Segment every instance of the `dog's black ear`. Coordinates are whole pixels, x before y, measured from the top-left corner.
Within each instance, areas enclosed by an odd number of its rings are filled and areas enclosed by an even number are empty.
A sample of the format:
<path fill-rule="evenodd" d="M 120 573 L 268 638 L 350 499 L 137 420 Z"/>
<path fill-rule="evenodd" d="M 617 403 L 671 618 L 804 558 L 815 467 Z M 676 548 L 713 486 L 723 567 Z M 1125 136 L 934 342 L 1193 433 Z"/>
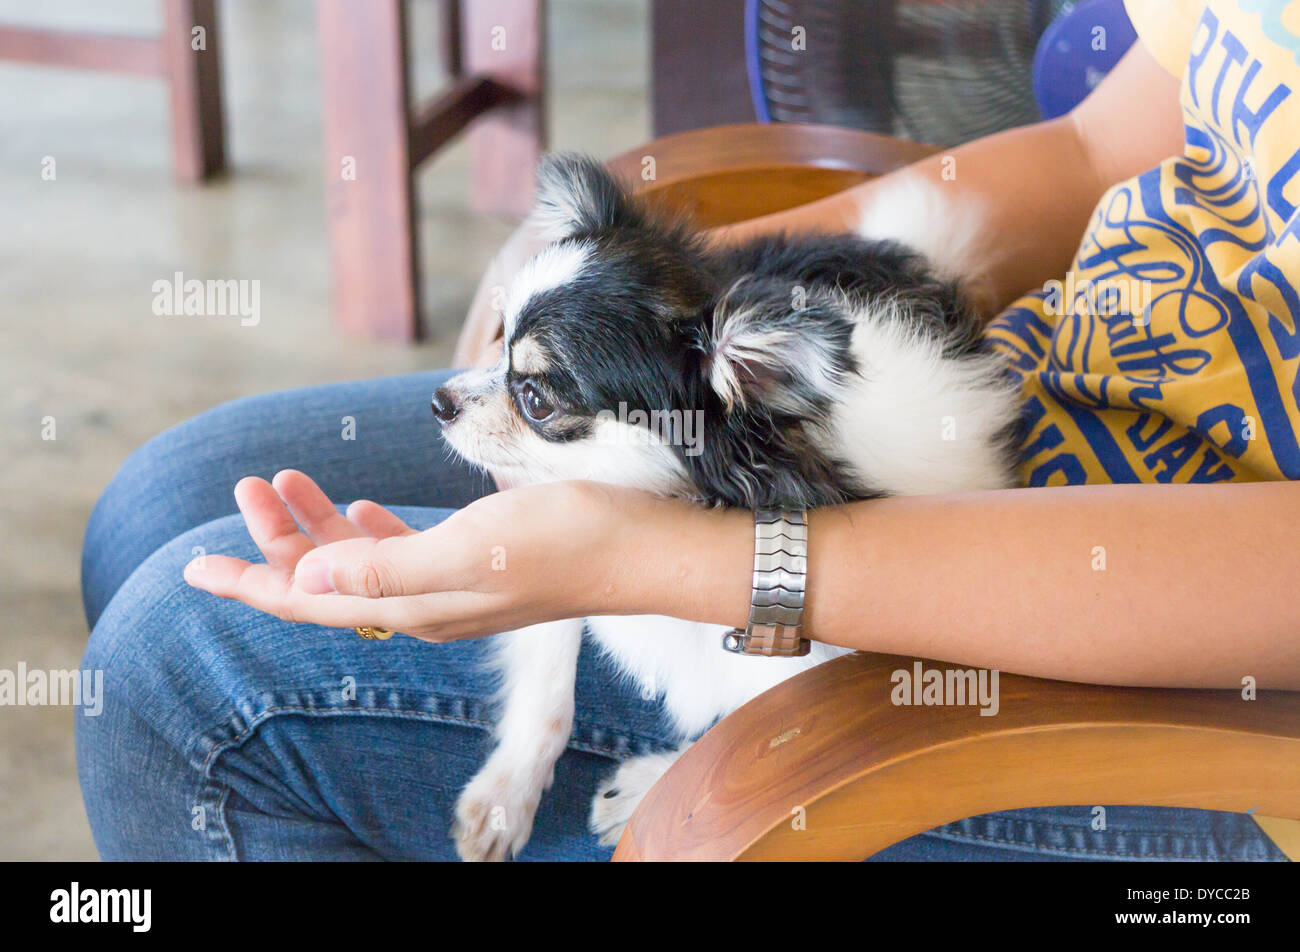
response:
<path fill-rule="evenodd" d="M 636 208 L 626 191 L 603 164 L 590 157 L 572 153 L 554 153 L 543 156 L 537 172 L 537 215 L 557 232 L 565 235 L 607 227 L 636 226 L 640 221 Z"/>
<path fill-rule="evenodd" d="M 803 288 L 782 283 L 743 280 L 735 284 L 713 304 L 702 326 L 701 343 L 705 383 L 718 394 L 727 412 L 752 408 L 802 416 L 814 416 L 824 411 L 840 389 L 844 376 L 855 369 L 850 344 L 852 326 L 830 301 L 810 302 Z"/>

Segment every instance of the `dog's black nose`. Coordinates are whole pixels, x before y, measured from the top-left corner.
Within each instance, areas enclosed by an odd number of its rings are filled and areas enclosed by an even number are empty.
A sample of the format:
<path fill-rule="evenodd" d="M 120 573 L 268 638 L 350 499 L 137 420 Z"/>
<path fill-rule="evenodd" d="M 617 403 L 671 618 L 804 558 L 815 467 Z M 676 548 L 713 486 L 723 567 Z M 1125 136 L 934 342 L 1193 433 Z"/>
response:
<path fill-rule="evenodd" d="M 440 422 L 444 424 L 452 422 L 458 415 L 460 410 L 450 392 L 444 387 L 438 387 L 433 394 L 431 404 L 433 413 Z"/>

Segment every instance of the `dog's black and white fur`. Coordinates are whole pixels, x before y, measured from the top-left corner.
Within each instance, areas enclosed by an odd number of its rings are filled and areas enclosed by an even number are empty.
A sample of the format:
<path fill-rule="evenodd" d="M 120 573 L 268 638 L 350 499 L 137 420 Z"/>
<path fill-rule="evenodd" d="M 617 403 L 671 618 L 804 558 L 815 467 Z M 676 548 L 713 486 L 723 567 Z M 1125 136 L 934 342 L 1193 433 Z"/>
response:
<path fill-rule="evenodd" d="M 568 479 L 599 480 L 732 507 L 813 507 L 876 496 L 1000 488 L 1011 485 L 1015 398 L 997 359 L 980 348 L 979 321 L 958 277 L 971 277 L 978 261 L 978 215 L 946 207 L 940 188 L 906 180 L 867 209 L 858 235 L 759 239 L 728 250 L 705 243 L 684 223 L 664 220 L 639 203 L 593 159 L 553 155 L 540 168 L 538 212 L 556 238 L 522 270 L 504 295 L 505 349 L 496 367 L 459 374 L 435 394 L 434 407 L 450 446 L 507 485 Z M 658 616 L 589 618 L 551 623 L 499 636 L 505 688 L 496 749 L 459 799 L 454 836 L 465 859 L 503 859 L 518 853 L 529 837 L 536 809 L 571 732 L 577 657 L 584 629 L 649 696 L 659 696 L 684 740 L 696 736 L 718 719 L 779 682 L 845 651 L 820 644 L 805 658 L 773 659 L 731 655 L 720 648 L 722 628 Z M 679 754 L 673 751 L 624 762 L 594 797 L 590 827 L 607 843 L 615 842 L 640 798 Z M 702 441 L 688 448 L 668 429 L 635 425 L 619 408 L 640 409 L 662 421 L 699 411 Z"/>

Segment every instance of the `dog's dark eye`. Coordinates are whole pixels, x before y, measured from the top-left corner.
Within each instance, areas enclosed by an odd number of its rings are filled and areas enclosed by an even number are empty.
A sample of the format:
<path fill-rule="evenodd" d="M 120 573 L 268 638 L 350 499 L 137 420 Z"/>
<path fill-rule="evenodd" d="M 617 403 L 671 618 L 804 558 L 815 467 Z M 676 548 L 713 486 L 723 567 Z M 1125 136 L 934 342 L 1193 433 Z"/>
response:
<path fill-rule="evenodd" d="M 534 422 L 539 423 L 543 422 L 554 414 L 555 408 L 540 392 L 532 383 L 525 383 L 520 390 L 520 402 L 526 416 Z"/>

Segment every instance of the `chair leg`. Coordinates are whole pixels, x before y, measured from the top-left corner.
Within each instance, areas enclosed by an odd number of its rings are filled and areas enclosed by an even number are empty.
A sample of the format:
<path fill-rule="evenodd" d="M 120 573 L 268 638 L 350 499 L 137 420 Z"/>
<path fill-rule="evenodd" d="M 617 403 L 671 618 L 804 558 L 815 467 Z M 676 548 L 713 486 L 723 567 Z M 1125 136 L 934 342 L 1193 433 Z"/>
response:
<path fill-rule="evenodd" d="M 462 5 L 462 57 L 464 74 L 487 76 L 523 94 L 521 101 L 493 109 L 470 129 L 472 161 L 471 203 L 476 210 L 506 218 L 521 218 L 532 209 L 535 187 L 534 171 L 545 144 L 544 116 L 545 28 L 545 0 L 479 0 Z"/>
<path fill-rule="evenodd" d="M 453 80 L 458 80 L 464 75 L 461 45 L 462 17 L 462 0 L 442 0 L 442 13 L 443 21 L 441 27 L 442 50 L 448 75 Z"/>
<path fill-rule="evenodd" d="M 219 43 L 214 0 L 163 0 L 164 24 L 160 39 L 163 70 L 169 84 L 173 162 L 176 179 L 188 183 L 199 182 L 220 173 L 225 167 L 224 124 Z"/>
<path fill-rule="evenodd" d="M 409 91 L 406 46 L 406 20 L 402 0 L 317 0 L 318 28 L 322 56 L 323 120 L 327 206 L 336 321 L 346 333 L 408 341 L 420 335 L 416 221 L 410 162 Z"/>

